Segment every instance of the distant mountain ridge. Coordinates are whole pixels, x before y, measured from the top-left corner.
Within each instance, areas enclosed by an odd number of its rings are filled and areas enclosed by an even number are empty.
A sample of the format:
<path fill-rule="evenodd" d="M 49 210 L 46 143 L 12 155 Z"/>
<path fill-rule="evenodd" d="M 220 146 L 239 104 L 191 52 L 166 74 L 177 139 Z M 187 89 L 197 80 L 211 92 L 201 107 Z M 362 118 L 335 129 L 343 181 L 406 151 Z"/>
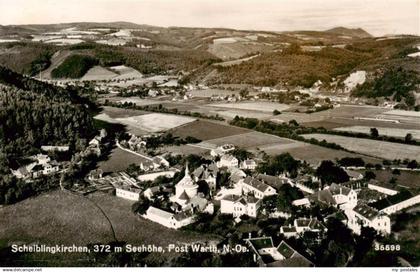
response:
<path fill-rule="evenodd" d="M 336 27 L 331 29 L 325 31 L 325 32 L 339 35 L 355 37 L 362 38 L 369 38 L 373 37 L 372 35 L 363 29 L 361 28 L 350 28 L 340 27 Z"/>

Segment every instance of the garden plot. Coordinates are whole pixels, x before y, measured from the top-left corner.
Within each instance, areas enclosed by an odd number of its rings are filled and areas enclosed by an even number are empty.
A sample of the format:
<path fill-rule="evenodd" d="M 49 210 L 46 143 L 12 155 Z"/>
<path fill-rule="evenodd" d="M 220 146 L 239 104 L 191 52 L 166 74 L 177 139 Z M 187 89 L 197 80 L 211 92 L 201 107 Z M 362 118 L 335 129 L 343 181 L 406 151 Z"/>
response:
<path fill-rule="evenodd" d="M 375 127 L 378 129 L 379 135 L 382 135 L 392 137 L 398 137 L 402 138 L 406 136 L 409 132 L 413 137 L 413 139 L 420 140 L 420 130 L 410 129 L 391 128 L 381 127 Z M 371 134 L 370 133 L 370 131 L 371 127 L 367 126 L 351 126 L 349 127 L 343 127 L 335 128 L 332 130 L 341 131 L 359 133 Z"/>
<path fill-rule="evenodd" d="M 420 146 L 407 145 L 403 144 L 381 141 L 366 139 L 347 137 L 334 135 L 320 134 L 307 134 L 302 136 L 308 139 L 314 138 L 320 141 L 325 140 L 328 142 L 335 143 L 339 145 L 348 150 L 363 154 L 370 156 L 373 156 L 391 160 L 396 159 L 403 159 L 407 158 L 413 160 L 420 160 Z"/>
<path fill-rule="evenodd" d="M 138 116 L 134 116 L 125 118 L 116 118 L 117 121 L 125 125 L 133 127 L 150 132 L 157 132 L 164 131 L 183 125 L 187 124 L 196 120 L 196 119 L 188 117 L 156 113 L 147 114 Z"/>

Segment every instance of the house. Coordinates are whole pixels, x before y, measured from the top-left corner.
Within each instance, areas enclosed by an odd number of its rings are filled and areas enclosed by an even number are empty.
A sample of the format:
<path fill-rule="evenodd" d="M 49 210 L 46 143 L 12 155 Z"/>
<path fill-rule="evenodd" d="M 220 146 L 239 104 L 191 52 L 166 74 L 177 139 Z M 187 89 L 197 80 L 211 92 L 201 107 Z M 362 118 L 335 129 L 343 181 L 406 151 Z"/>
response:
<path fill-rule="evenodd" d="M 396 190 L 392 187 L 387 184 L 382 184 L 376 181 L 369 181 L 368 184 L 368 188 L 390 196 L 398 194 L 398 191 Z"/>
<path fill-rule="evenodd" d="M 420 203 L 420 194 L 414 196 L 409 190 L 403 190 L 397 194 L 389 196 L 369 205 L 376 209 L 381 213 L 384 213 L 390 215 L 397 212 L 409 207 L 416 205 Z"/>
<path fill-rule="evenodd" d="M 256 160 L 248 159 L 241 162 L 240 168 L 246 170 L 255 170 L 257 166 L 257 163 L 254 161 Z"/>
<path fill-rule="evenodd" d="M 103 178 L 102 179 L 112 184 L 116 191 L 116 196 L 119 197 L 134 201 L 138 201 L 140 198 L 141 192 L 140 188 L 137 184 L 136 180 L 124 172 L 120 172 L 118 173 L 113 173 L 110 175 Z"/>
<path fill-rule="evenodd" d="M 239 217 L 243 215 L 247 215 L 250 217 L 257 217 L 257 213 L 261 203 L 260 199 L 250 196 L 227 195 L 222 198 L 220 204 L 221 204 L 220 211 L 223 214 L 231 214 L 235 217 Z"/>
<path fill-rule="evenodd" d="M 307 197 L 312 202 L 321 203 L 326 205 L 331 206 L 337 207 L 343 209 L 352 208 L 357 205 L 357 195 L 356 191 L 347 187 L 333 183 L 328 187 L 320 191 L 318 191 Z"/>
<path fill-rule="evenodd" d="M 38 154 L 29 158 L 35 162 L 33 162 L 27 165 L 21 167 L 16 170 L 12 170 L 12 174 L 19 179 L 24 179 L 37 178 L 48 175 L 56 173 L 60 171 L 60 165 L 57 161 L 52 161 L 48 155 Z"/>
<path fill-rule="evenodd" d="M 226 154 L 221 157 L 219 162 L 217 162 L 217 166 L 220 168 L 225 167 L 229 168 L 230 167 L 238 167 L 239 162 L 237 158 L 232 155 L 228 154 Z"/>
<path fill-rule="evenodd" d="M 295 238 L 299 237 L 299 235 L 297 231 L 295 226 L 290 225 L 288 226 L 281 226 L 280 229 L 280 233 L 284 235 L 287 238 L 295 237 Z"/>
<path fill-rule="evenodd" d="M 122 183 L 114 183 L 113 186 L 115 187 L 116 191 L 116 196 L 119 197 L 129 200 L 134 201 L 139 201 L 141 193 L 141 189 L 134 186 L 132 186 Z"/>
<path fill-rule="evenodd" d="M 293 186 L 293 184 L 290 179 L 283 175 L 281 176 L 275 176 L 264 174 L 259 174 L 255 176 L 255 180 L 256 179 L 268 185 L 269 185 L 277 190 L 278 190 L 285 184 L 289 184 Z"/>
<path fill-rule="evenodd" d="M 146 181 L 153 181 L 157 178 L 163 176 L 169 178 L 173 178 L 175 174 L 176 173 L 180 171 L 176 169 L 170 169 L 172 170 L 164 171 L 153 172 L 149 173 L 140 175 L 137 177 L 138 180 L 143 182 Z"/>
<path fill-rule="evenodd" d="M 261 199 L 262 199 L 267 196 L 275 195 L 276 194 L 276 190 L 272 187 L 268 185 L 263 182 L 252 177 L 246 177 L 241 183 L 243 193 L 246 194 L 253 194 L 256 198 Z"/>
<path fill-rule="evenodd" d="M 230 174 L 230 175 L 229 179 L 234 183 L 237 184 L 239 183 L 247 176 L 245 172 L 237 167 L 231 167 L 227 169 Z"/>
<path fill-rule="evenodd" d="M 210 154 L 214 157 L 225 155 L 224 154 L 229 152 L 235 150 L 235 146 L 232 144 L 225 144 L 223 145 L 211 150 Z"/>
<path fill-rule="evenodd" d="M 391 233 L 391 222 L 389 216 L 383 213 L 381 213 L 377 210 L 363 203 L 359 203 L 358 205 L 351 210 L 345 210 L 345 215 L 347 216 L 348 220 L 347 226 L 356 234 L 360 234 L 362 226 L 366 227 L 370 227 L 374 229 L 378 232 L 386 235 Z"/>
<path fill-rule="evenodd" d="M 102 169 L 97 169 L 90 171 L 90 173 L 88 175 L 88 180 L 97 180 L 102 178 L 103 174 L 103 173 Z"/>
<path fill-rule="evenodd" d="M 303 199 L 299 199 L 292 201 L 292 205 L 299 207 L 302 206 L 306 207 L 310 207 L 310 202 L 308 198 L 301 198 Z"/>
<path fill-rule="evenodd" d="M 150 206 L 144 215 L 141 215 L 145 218 L 152 221 L 162 225 L 168 228 L 177 229 L 187 225 L 193 223 L 194 219 L 194 215 L 187 213 L 183 213 L 175 214 Z"/>
<path fill-rule="evenodd" d="M 160 186 L 152 186 L 154 187 L 150 187 L 146 189 L 143 193 L 143 194 L 147 199 L 152 200 L 157 193 L 160 192 L 161 189 Z"/>
<path fill-rule="evenodd" d="M 218 170 L 216 164 L 212 163 L 213 164 L 206 165 L 202 165 L 196 169 L 193 173 L 193 177 L 195 180 L 197 182 L 201 180 L 205 181 L 208 185 L 212 193 L 216 191 L 216 185 L 217 187 L 216 181 Z"/>
<path fill-rule="evenodd" d="M 254 261 L 262 267 L 310 267 L 314 266 L 313 263 L 299 253 L 290 246 L 284 241 L 281 241 L 279 245 L 275 247 L 271 237 L 260 237 L 256 238 L 250 238 L 245 240 L 247 244 L 250 248 L 254 254 Z"/>
<path fill-rule="evenodd" d="M 152 161 L 155 169 L 160 168 L 168 168 L 170 165 L 168 161 L 161 156 L 155 156 L 157 157 L 153 157 Z"/>
<path fill-rule="evenodd" d="M 296 232 L 299 234 L 306 232 L 324 233 L 327 231 L 327 227 L 321 222 L 317 219 L 315 218 L 299 218 L 294 220 L 294 227 L 296 228 Z"/>
<path fill-rule="evenodd" d="M 354 181 L 363 179 L 363 174 L 359 173 L 359 172 L 348 169 L 345 169 L 345 171 L 349 177 L 350 179 L 350 181 Z"/>
<path fill-rule="evenodd" d="M 41 150 L 48 152 L 48 151 L 52 151 L 65 152 L 69 150 L 69 146 L 41 146 Z"/>
<path fill-rule="evenodd" d="M 145 147 L 146 147 L 147 142 L 141 139 L 143 138 L 139 137 L 135 136 L 136 135 L 131 135 L 130 139 L 127 141 L 128 147 L 132 150 L 137 151 Z"/>

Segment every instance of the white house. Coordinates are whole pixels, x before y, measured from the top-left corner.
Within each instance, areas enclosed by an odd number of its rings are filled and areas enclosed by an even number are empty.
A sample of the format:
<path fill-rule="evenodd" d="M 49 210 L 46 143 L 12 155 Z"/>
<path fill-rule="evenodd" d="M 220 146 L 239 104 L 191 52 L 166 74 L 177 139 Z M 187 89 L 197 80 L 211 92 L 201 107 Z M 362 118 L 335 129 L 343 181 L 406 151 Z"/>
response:
<path fill-rule="evenodd" d="M 315 232 L 319 233 L 327 231 L 327 227 L 321 222 L 318 219 L 314 218 L 299 218 L 294 220 L 294 227 L 295 227 L 298 234 L 309 231 L 310 232 Z"/>
<path fill-rule="evenodd" d="M 155 169 L 160 168 L 168 168 L 170 165 L 168 161 L 162 157 L 161 156 L 158 156 L 154 157 L 152 161 Z"/>
<path fill-rule="evenodd" d="M 245 194 L 249 194 L 249 193 L 253 194 L 256 198 L 261 199 L 262 199 L 267 196 L 275 195 L 276 194 L 276 190 L 272 187 L 268 185 L 263 182 L 252 177 L 246 177 L 241 183 L 240 185 L 242 186 L 242 190 Z"/>
<path fill-rule="evenodd" d="M 344 211 L 348 218 L 347 225 L 354 233 L 359 234 L 361 233 L 361 226 L 370 227 L 383 234 L 391 234 L 391 222 L 389 216 L 383 213 L 381 213 L 377 210 L 365 204 L 361 203 L 355 207 L 351 210 L 349 209 Z"/>
<path fill-rule="evenodd" d="M 321 203 L 328 205 L 337 207 L 343 209 L 352 208 L 357 205 L 357 195 L 356 191 L 347 187 L 333 183 L 328 187 L 320 191 L 314 193 L 308 197 L 310 201 Z"/>
<path fill-rule="evenodd" d="M 191 215 L 186 213 L 175 214 L 150 206 L 144 215 L 141 215 L 145 218 L 152 221 L 162 225 L 168 228 L 177 229 L 190 224 L 194 222 L 194 216 Z"/>
<path fill-rule="evenodd" d="M 260 204 L 261 200 L 251 196 L 245 197 L 247 196 L 227 195 L 221 201 L 221 205 L 220 212 L 223 214 L 231 214 L 235 217 L 239 217 L 243 215 L 247 215 L 250 217 L 256 217 Z"/>
<path fill-rule="evenodd" d="M 230 168 L 231 167 L 238 167 L 239 162 L 237 158 L 232 155 L 228 154 L 226 154 L 221 157 L 219 162 L 217 162 L 217 165 L 219 168 L 224 167 Z"/>
<path fill-rule="evenodd" d="M 255 170 L 257 166 L 257 164 L 254 160 L 250 159 L 248 159 L 241 162 L 240 168 L 246 170 Z"/>
<path fill-rule="evenodd" d="M 178 170 L 169 170 L 167 171 L 162 171 L 149 173 L 141 175 L 140 175 L 136 178 L 140 181 L 153 181 L 157 178 L 162 176 L 170 178 L 173 178 L 176 172 L 177 174 Z"/>
<path fill-rule="evenodd" d="M 221 156 L 228 152 L 235 150 L 235 146 L 231 144 L 225 144 L 223 145 L 211 150 L 210 154 L 214 157 Z"/>
<path fill-rule="evenodd" d="M 141 189 L 138 188 L 133 186 L 129 186 L 124 184 L 115 184 L 114 186 L 116 190 L 116 196 L 119 197 L 129 200 L 134 201 L 139 201 L 141 193 Z"/>

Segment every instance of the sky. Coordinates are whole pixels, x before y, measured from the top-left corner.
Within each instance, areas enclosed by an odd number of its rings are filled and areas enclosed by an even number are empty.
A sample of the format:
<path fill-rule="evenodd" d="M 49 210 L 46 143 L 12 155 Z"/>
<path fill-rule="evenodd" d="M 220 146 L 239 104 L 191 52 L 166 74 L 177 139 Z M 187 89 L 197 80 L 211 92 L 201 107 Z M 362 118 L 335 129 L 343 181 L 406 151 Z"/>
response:
<path fill-rule="evenodd" d="M 334 27 L 341 26 L 354 28 L 361 27 L 376 36 L 396 34 L 409 34 L 420 35 L 420 0 L 0 0 L 0 25 L 21 24 L 41 24 L 75 22 L 102 22 L 123 21 L 160 26 L 215 27 L 255 30 L 283 31 L 302 30 L 324 30 Z"/>

